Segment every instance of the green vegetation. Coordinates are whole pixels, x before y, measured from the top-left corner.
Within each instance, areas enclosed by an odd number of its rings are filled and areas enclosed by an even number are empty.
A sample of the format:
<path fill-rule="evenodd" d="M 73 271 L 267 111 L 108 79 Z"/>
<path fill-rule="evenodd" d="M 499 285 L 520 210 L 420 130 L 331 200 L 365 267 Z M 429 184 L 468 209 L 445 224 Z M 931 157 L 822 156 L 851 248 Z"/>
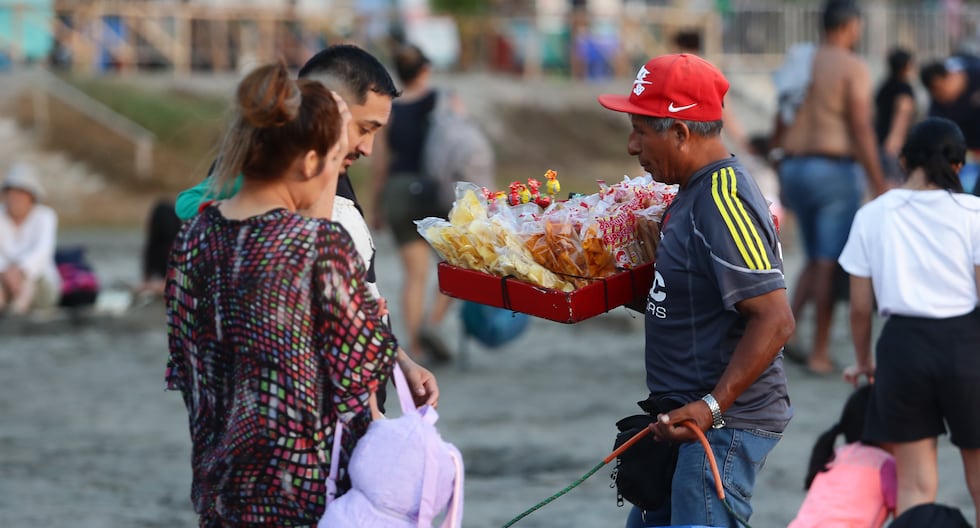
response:
<path fill-rule="evenodd" d="M 220 132 L 228 106 L 227 100 L 172 90 L 153 90 L 114 79 L 87 78 L 83 79 L 69 78 L 67 80 L 90 96 L 154 133 L 162 144 L 170 146 L 200 148 L 200 139 L 213 139 Z"/>
<path fill-rule="evenodd" d="M 438 12 L 459 15 L 466 15 L 481 14 L 489 12 L 491 8 L 489 0 L 432 0 L 431 4 L 434 10 Z"/>
<path fill-rule="evenodd" d="M 153 180 L 149 186 L 172 191 L 178 191 L 195 184 L 203 178 L 217 151 L 217 145 L 228 115 L 229 100 L 192 93 L 148 87 L 144 84 L 131 84 L 119 79 L 81 78 L 67 78 L 69 82 L 90 96 L 155 134 L 158 139 Z M 358 197 L 367 202 L 369 195 L 369 164 L 361 161 L 350 170 Z M 89 162 L 108 173 L 115 169 L 87 156 Z"/>
<path fill-rule="evenodd" d="M 145 186 L 172 190 L 179 189 L 200 179 L 212 160 L 227 116 L 228 100 L 169 89 L 157 88 L 116 79 L 88 78 L 67 78 L 66 80 L 90 96 L 153 133 L 157 138 L 152 179 Z M 87 153 L 73 152 L 115 180 L 133 182 L 126 174 L 119 174 L 111 148 L 92 149 Z M 75 115 L 75 133 L 88 134 L 91 125 L 91 134 L 106 135 L 99 126 Z"/>

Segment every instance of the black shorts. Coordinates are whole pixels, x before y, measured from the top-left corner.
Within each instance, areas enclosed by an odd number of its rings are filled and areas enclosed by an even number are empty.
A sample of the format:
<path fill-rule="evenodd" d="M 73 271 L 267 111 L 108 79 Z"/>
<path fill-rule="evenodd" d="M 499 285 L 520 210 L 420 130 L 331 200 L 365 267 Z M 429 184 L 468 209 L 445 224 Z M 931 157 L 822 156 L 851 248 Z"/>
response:
<path fill-rule="evenodd" d="M 384 210 L 385 219 L 393 234 L 398 247 L 402 247 L 407 243 L 424 240 L 418 232 L 414 221 L 429 217 L 447 218 L 449 208 L 439 204 L 437 194 L 438 188 L 429 186 L 417 176 L 405 174 L 396 174 L 389 178 L 382 193 L 382 206 Z"/>
<path fill-rule="evenodd" d="M 938 436 L 945 433 L 948 425 L 952 444 L 965 449 L 980 448 L 980 308 L 967 315 L 945 319 L 931 319 L 897 316 L 890 317 L 883 329 L 876 348 L 877 367 L 865 430 L 865 439 L 878 442 L 910 442 Z"/>

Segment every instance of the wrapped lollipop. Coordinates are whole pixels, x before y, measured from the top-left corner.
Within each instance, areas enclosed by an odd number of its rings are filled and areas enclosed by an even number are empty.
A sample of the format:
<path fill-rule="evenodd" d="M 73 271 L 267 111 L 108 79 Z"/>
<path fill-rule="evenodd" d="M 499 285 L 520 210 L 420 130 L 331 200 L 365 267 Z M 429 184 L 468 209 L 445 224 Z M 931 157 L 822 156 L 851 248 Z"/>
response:
<path fill-rule="evenodd" d="M 547 194 L 551 196 L 552 198 L 560 192 L 561 187 L 559 182 L 557 178 L 557 172 L 549 169 L 545 173 L 546 183 L 545 185 Z"/>
<path fill-rule="evenodd" d="M 526 185 L 516 181 L 510 184 L 508 198 L 510 205 L 514 206 L 530 202 L 531 198 L 531 194 Z"/>
<path fill-rule="evenodd" d="M 540 188 L 541 184 L 538 180 L 530 177 L 527 181 L 527 187 L 530 192 L 530 198 L 532 201 L 537 199 L 540 195 Z"/>
<path fill-rule="evenodd" d="M 520 203 L 523 204 L 530 203 L 532 195 L 531 192 L 526 185 L 520 183 L 519 188 Z"/>
<path fill-rule="evenodd" d="M 520 205 L 520 195 L 519 190 L 520 182 L 512 182 L 509 187 L 508 198 L 508 203 L 513 206 Z"/>

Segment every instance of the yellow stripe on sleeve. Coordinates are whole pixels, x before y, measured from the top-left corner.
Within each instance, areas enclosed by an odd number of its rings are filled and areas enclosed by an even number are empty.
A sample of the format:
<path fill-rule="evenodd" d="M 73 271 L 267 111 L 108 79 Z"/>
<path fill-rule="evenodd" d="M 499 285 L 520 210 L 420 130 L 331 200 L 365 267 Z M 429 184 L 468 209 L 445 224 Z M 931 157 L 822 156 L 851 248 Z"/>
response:
<path fill-rule="evenodd" d="M 759 254 L 759 249 L 754 243 L 752 236 L 755 232 L 754 224 L 744 215 L 744 207 L 740 213 L 741 202 L 737 196 L 737 184 L 734 172 L 728 168 L 723 169 L 721 178 L 723 190 L 722 196 L 729 208 L 729 212 L 733 217 L 736 225 L 738 226 L 746 246 L 753 259 L 754 266 L 749 267 L 754 270 L 769 269 L 763 266 L 763 261 Z"/>
<path fill-rule="evenodd" d="M 712 175 L 712 195 L 715 203 L 735 243 L 738 250 L 749 268 L 754 270 L 758 269 L 755 263 L 751 257 L 743 241 L 723 200 L 720 186 L 724 184 L 720 182 L 719 172 L 715 171 Z"/>
<path fill-rule="evenodd" d="M 734 170 L 730 167 L 726 167 L 732 180 L 732 191 L 731 196 L 744 220 L 746 225 L 751 232 L 752 238 L 749 242 L 751 246 L 753 242 L 761 259 L 761 265 L 760 269 L 767 270 L 772 269 L 768 254 L 759 234 L 755 224 L 748 215 L 743 203 L 738 197 L 736 191 L 736 176 Z"/>

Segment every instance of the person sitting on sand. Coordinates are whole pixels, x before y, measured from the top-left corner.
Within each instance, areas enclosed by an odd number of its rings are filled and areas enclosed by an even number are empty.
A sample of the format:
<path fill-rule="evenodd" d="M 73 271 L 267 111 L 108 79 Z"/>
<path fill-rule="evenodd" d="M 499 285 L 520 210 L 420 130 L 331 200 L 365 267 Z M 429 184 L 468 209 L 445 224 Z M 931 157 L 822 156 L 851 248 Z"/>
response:
<path fill-rule="evenodd" d="M 3 201 L 0 205 L 0 312 L 10 309 L 13 314 L 23 315 L 35 308 L 47 308 L 55 306 L 59 300 L 61 280 L 54 259 L 57 230 L 57 215 L 53 209 L 39 202 L 44 198 L 44 190 L 37 178 L 33 166 L 23 163 L 16 163 L 10 170 L 1 187 Z"/>

